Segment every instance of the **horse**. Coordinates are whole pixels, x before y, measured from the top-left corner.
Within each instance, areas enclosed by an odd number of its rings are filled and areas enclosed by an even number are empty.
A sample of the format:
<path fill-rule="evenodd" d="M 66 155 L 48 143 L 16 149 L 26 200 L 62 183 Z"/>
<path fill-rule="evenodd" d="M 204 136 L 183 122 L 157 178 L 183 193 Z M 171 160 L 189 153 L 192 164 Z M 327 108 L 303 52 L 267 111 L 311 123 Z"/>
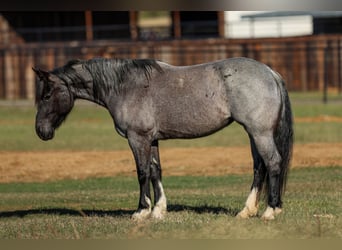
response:
<path fill-rule="evenodd" d="M 32 68 L 37 75 L 35 99 L 37 109 L 35 126 L 37 135 L 43 140 L 51 140 L 54 136 L 54 131 L 60 126 L 72 109 L 76 99 L 84 99 L 99 104 L 108 110 L 113 120 L 116 131 L 126 139 L 134 156 L 140 190 L 138 207 L 131 217 L 137 219 L 155 218 L 160 219 L 164 218 L 167 212 L 167 201 L 162 183 L 162 172 L 159 154 L 158 140 L 171 139 L 189 139 L 207 136 L 226 127 L 234 121 L 243 126 L 249 137 L 253 162 L 254 177 L 244 208 L 235 216 L 242 218 L 257 216 L 261 191 L 265 191 L 266 208 L 261 217 L 265 220 L 271 220 L 282 211 L 282 197 L 285 190 L 288 171 L 292 154 L 293 136 L 293 121 L 290 101 L 282 76 L 268 66 L 251 58 L 234 58 L 188 66 L 175 66 L 153 59 L 123 59 L 95 58 L 88 60 L 72 60 L 63 66 L 48 71 L 37 68 Z M 152 183 L 154 198 L 153 210 L 151 202 L 150 183 Z"/>

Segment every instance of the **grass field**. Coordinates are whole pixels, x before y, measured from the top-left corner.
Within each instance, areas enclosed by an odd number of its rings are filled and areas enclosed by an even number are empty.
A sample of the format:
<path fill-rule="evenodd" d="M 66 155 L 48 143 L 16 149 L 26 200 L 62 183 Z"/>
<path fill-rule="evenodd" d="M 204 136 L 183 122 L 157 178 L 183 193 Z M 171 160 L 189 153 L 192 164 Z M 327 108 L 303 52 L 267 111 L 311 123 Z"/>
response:
<path fill-rule="evenodd" d="M 82 239 L 91 238 L 160 238 L 164 239 L 177 238 L 296 238 L 304 239 L 313 238 L 342 238 L 342 220 L 341 216 L 342 200 L 342 168 L 328 168 L 302 169 L 291 172 L 284 211 L 275 221 L 265 223 L 257 217 L 247 220 L 239 220 L 234 217 L 244 203 L 244 199 L 247 194 L 246 185 L 250 180 L 250 176 L 244 175 L 237 175 L 214 177 L 165 177 L 164 181 L 169 203 L 169 213 L 164 221 L 155 221 L 135 222 L 130 219 L 138 197 L 138 188 L 135 178 L 123 177 L 92 179 L 80 181 L 64 181 L 47 183 L 11 184 L 0 184 L 0 208 L 0 238 L 78 238 Z"/>
<path fill-rule="evenodd" d="M 0 239 L 33 239 L 60 238 L 64 239 L 109 238 L 129 239 L 134 238 L 261 238 L 342 238 L 342 166 L 331 166 L 323 165 L 318 168 L 293 169 L 290 173 L 285 199 L 284 212 L 274 221 L 265 223 L 257 217 L 247 220 L 238 220 L 234 216 L 243 206 L 247 196 L 252 176 L 247 174 L 216 176 L 165 176 L 163 180 L 168 202 L 169 213 L 164 221 L 133 222 L 130 217 L 136 207 L 138 198 L 138 184 L 135 177 L 92 178 L 81 180 L 65 180 L 41 183 L 0 183 Z M 0 103 L 0 154 L 9 151 L 35 151 L 39 152 L 60 150 L 67 151 L 107 151 L 129 149 L 126 140 L 119 137 L 113 129 L 113 123 L 106 110 L 93 105 L 78 103 L 64 125 L 57 131 L 55 139 L 48 142 L 40 141 L 34 132 L 34 119 L 35 111 L 33 105 L 5 105 Z M 312 142 L 342 143 L 342 96 L 333 96 L 328 104 L 322 104 L 320 94 L 304 94 L 292 93 L 291 97 L 295 119 L 295 143 L 304 144 Z M 207 147 L 218 146 L 227 147 L 248 145 L 247 135 L 239 125 L 233 125 L 209 137 L 195 140 L 178 140 L 161 142 L 161 147 Z M 265 205 L 261 205 L 261 213 Z"/>

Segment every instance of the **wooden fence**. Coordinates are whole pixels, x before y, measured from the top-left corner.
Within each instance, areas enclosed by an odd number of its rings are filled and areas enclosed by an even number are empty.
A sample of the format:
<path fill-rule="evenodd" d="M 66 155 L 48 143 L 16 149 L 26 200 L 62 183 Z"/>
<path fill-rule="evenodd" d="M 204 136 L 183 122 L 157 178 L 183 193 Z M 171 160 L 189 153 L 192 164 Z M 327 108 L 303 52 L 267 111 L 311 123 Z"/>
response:
<path fill-rule="evenodd" d="M 187 40 L 154 41 L 140 42 L 119 42 L 107 41 L 44 43 L 34 43 L 5 46 L 0 46 L 0 99 L 33 99 L 36 78 L 31 68 L 38 67 L 49 70 L 65 64 L 68 60 L 77 58 L 88 59 L 95 57 L 130 58 L 154 58 L 175 65 L 188 65 L 241 56 L 253 58 L 270 66 L 279 72 L 285 78 L 288 89 L 294 91 L 305 91 L 322 90 L 328 88 L 334 88 L 341 92 L 342 68 L 342 35 L 319 35 L 300 37 L 257 39 L 221 39 Z"/>

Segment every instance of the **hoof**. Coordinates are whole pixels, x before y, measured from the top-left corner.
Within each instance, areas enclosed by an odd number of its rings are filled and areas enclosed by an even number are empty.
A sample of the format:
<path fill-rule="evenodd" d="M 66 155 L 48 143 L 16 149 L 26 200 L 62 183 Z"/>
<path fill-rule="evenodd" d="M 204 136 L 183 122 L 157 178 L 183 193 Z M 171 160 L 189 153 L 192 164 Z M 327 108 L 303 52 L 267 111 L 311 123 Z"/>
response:
<path fill-rule="evenodd" d="M 256 216 L 257 214 L 257 209 L 258 211 L 257 207 L 252 208 L 244 207 L 244 209 L 239 212 L 236 216 L 238 218 L 246 219 L 252 217 Z"/>
<path fill-rule="evenodd" d="M 160 220 L 164 219 L 167 212 L 166 208 L 161 207 L 158 206 L 154 207 L 154 208 L 151 215 L 153 219 L 157 219 Z"/>
<path fill-rule="evenodd" d="M 267 207 L 267 208 L 261 218 L 266 221 L 273 220 L 274 220 L 276 215 L 280 214 L 282 211 L 282 209 L 277 207 L 274 209 L 271 207 Z"/>
<path fill-rule="evenodd" d="M 146 219 L 150 217 L 151 215 L 151 209 L 143 209 L 141 210 L 140 210 L 136 212 L 132 215 L 132 219 L 136 221 L 138 221 Z"/>

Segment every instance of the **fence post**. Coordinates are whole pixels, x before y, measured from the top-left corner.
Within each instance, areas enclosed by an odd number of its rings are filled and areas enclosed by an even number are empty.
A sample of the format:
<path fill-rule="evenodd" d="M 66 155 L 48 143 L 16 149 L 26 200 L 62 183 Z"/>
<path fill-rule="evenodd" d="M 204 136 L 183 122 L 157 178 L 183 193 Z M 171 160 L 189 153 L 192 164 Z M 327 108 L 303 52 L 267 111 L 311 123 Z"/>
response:
<path fill-rule="evenodd" d="M 85 12 L 85 22 L 86 36 L 86 40 L 88 41 L 92 41 L 93 39 L 93 27 L 92 12 L 88 10 L 86 11 Z"/>
<path fill-rule="evenodd" d="M 331 45 L 330 41 L 327 41 L 327 43 L 323 50 L 324 52 L 324 54 L 323 61 L 324 59 L 323 66 L 324 81 L 323 88 L 323 103 L 327 103 L 328 101 L 328 78 L 329 56 Z"/>
<path fill-rule="evenodd" d="M 35 65 L 34 64 L 34 59 L 32 51 L 28 51 L 27 54 L 27 60 L 25 71 L 25 80 L 27 85 L 26 87 L 27 91 L 26 94 L 26 98 L 30 99 L 31 101 L 34 97 L 35 89 L 35 75 L 32 69 Z"/>
<path fill-rule="evenodd" d="M 4 71 L 5 75 L 5 98 L 10 100 L 14 99 L 15 86 L 14 85 L 14 71 L 15 71 L 13 63 L 13 56 L 11 53 L 11 51 L 7 51 L 4 53 L 5 61 L 4 59 L 5 69 Z"/>
<path fill-rule="evenodd" d="M 138 39 L 138 29 L 137 24 L 138 18 L 137 14 L 138 15 L 137 11 L 129 11 L 129 16 L 130 22 L 129 22 L 131 38 L 133 41 L 137 41 Z"/>
<path fill-rule="evenodd" d="M 341 94 L 342 92 L 342 70 L 341 65 L 342 67 L 341 59 L 342 61 L 341 55 L 342 57 L 341 48 L 341 40 L 339 37 L 338 42 L 337 48 L 338 52 L 337 50 L 338 58 L 338 94 Z"/>
<path fill-rule="evenodd" d="M 316 43 L 317 55 L 317 59 L 316 57 L 317 62 L 317 66 L 318 88 L 319 91 L 324 91 L 325 73 L 325 49 L 326 47 L 325 40 L 321 39 L 318 39 Z"/>

